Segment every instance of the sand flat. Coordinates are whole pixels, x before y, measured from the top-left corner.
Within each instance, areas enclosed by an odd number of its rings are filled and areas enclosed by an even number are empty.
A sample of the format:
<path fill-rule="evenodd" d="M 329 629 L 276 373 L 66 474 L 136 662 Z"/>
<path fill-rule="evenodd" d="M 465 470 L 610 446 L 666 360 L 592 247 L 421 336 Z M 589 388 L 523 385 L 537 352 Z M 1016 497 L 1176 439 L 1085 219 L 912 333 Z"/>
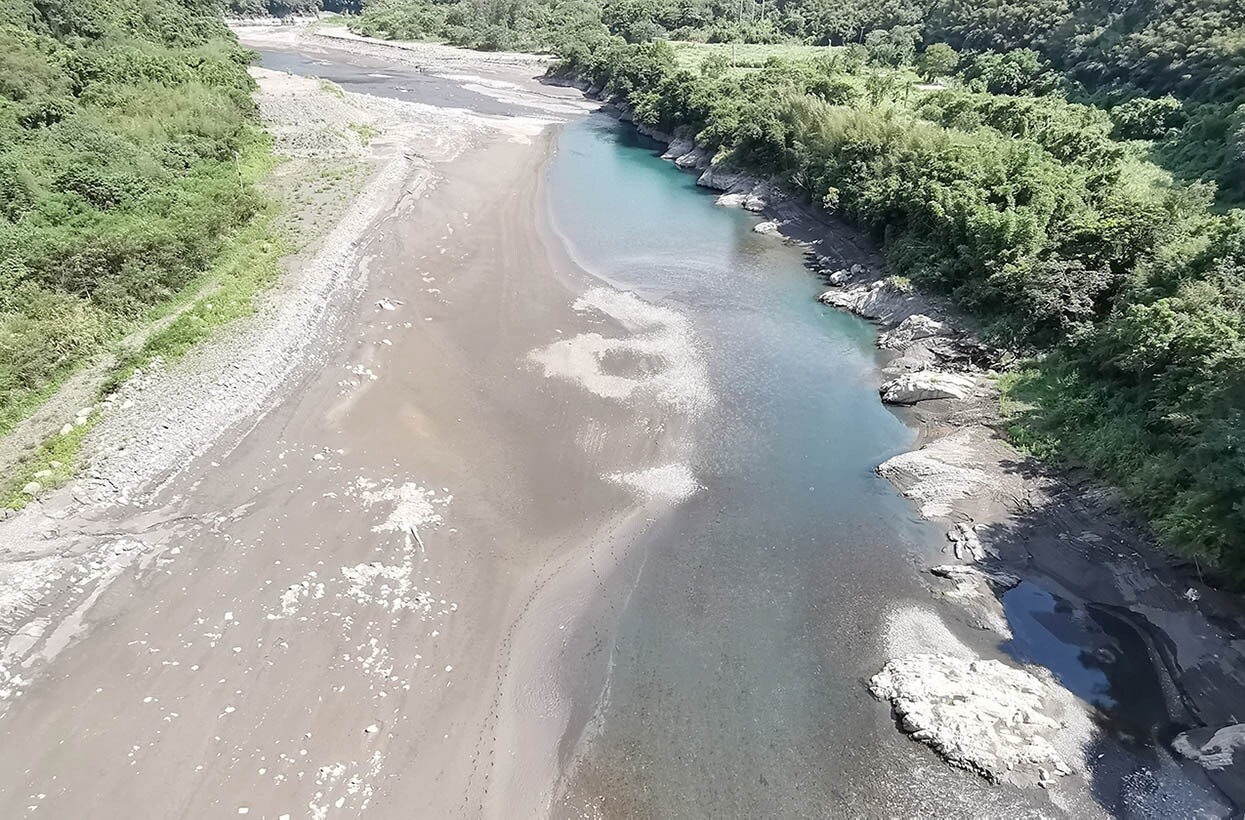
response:
<path fill-rule="evenodd" d="M 639 561 L 627 544 L 677 499 L 635 491 L 608 478 L 680 460 L 680 415 L 654 388 L 620 400 L 544 374 L 530 353 L 581 333 L 624 338 L 633 332 L 613 317 L 575 309 L 592 285 L 543 225 L 542 175 L 559 121 L 583 108 L 563 103 L 541 117 L 538 104 L 558 92 L 534 84 L 529 66 L 477 66 L 462 82 L 504 81 L 510 116 L 344 94 L 274 72 L 256 72 L 267 107 L 291 152 L 344 151 L 340 126 L 364 124 L 377 132 L 363 153 L 371 174 L 322 241 L 299 254 L 257 324 L 302 298 L 316 299 L 314 315 L 293 314 L 279 339 L 248 328 L 129 388 L 134 409 L 102 424 L 94 485 L 82 482 L 4 526 L 30 555 L 55 556 L 11 615 L 15 632 L 3 655 L 6 698 L 0 702 L 0 816 L 89 816 L 104 805 L 110 817 L 208 816 L 299 817 L 542 813 L 554 796 L 563 740 L 582 728 L 568 695 L 603 685 L 600 613 L 622 601 Z M 633 425 L 636 413 L 669 419 L 657 437 Z M 160 464 L 173 439 L 184 443 L 175 464 Z M 244 376 L 203 381 L 221 366 Z M 589 418 L 593 447 L 583 447 Z"/>

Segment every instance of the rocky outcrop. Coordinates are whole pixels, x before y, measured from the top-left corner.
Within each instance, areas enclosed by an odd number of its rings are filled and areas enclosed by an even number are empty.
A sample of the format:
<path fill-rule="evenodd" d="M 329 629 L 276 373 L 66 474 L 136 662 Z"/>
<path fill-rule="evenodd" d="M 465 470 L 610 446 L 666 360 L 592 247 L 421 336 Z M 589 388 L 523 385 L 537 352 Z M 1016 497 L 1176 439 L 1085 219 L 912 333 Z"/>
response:
<path fill-rule="evenodd" d="M 689 170 L 704 167 L 708 165 L 711 159 L 708 153 L 699 147 L 694 147 L 690 150 L 674 159 L 674 164 L 681 169 Z"/>
<path fill-rule="evenodd" d="M 1013 636 L 1007 616 L 1000 600 L 1001 593 L 1016 587 L 1022 580 L 1013 574 L 967 565 L 951 564 L 936 566 L 929 570 L 932 575 L 950 581 L 953 585 L 950 589 L 936 590 L 944 597 L 954 600 L 963 607 L 968 620 L 975 627 L 995 633 L 1004 640 L 1011 640 Z"/>
<path fill-rule="evenodd" d="M 882 320 L 902 314 L 906 316 L 908 312 L 908 304 L 911 300 L 910 295 L 896 287 L 887 280 L 879 280 L 870 283 L 851 286 L 843 289 L 826 291 L 817 298 L 824 304 L 838 308 L 872 320 Z"/>
<path fill-rule="evenodd" d="M 746 172 L 719 164 L 708 166 L 697 179 L 697 185 L 729 193 L 738 193 L 745 190 L 749 192 L 756 187 L 756 181 L 754 177 Z"/>
<path fill-rule="evenodd" d="M 977 461 L 977 449 L 972 438 L 974 428 L 968 428 L 937 440 L 914 452 L 902 453 L 882 463 L 877 469 L 878 473 L 898 488 L 902 495 L 916 503 L 923 517 L 935 518 L 949 515 L 955 503 L 989 491 L 994 481 Z"/>
<path fill-rule="evenodd" d="M 924 401 L 943 399 L 963 399 L 972 394 L 976 384 L 976 379 L 968 375 L 942 372 L 928 369 L 901 375 L 883 384 L 880 389 L 882 400 L 889 404 L 909 405 Z"/>
<path fill-rule="evenodd" d="M 1021 786 L 1051 786 L 1057 777 L 1073 773 L 1051 740 L 1063 730 L 1063 724 L 1047 714 L 1055 705 L 1050 681 L 995 660 L 981 660 L 934 654 L 915 654 L 892 660 L 869 681 L 869 688 L 876 698 L 890 702 L 905 732 L 929 746 L 951 764 L 973 771 L 994 782 L 1008 782 Z"/>
<path fill-rule="evenodd" d="M 909 315 L 893 329 L 881 333 L 878 340 L 878 346 L 884 349 L 893 350 L 902 350 L 917 341 L 942 336 L 950 335 L 951 331 L 948 325 L 923 314 L 917 314 Z"/>
<path fill-rule="evenodd" d="M 1238 723 L 1215 730 L 1210 728 L 1195 729 L 1178 735 L 1173 742 L 1173 748 L 1186 758 L 1196 761 L 1206 768 L 1212 770 L 1222 770 L 1232 766 L 1237 755 L 1245 762 L 1245 723 Z"/>
<path fill-rule="evenodd" d="M 690 152 L 696 147 L 694 140 L 682 137 L 675 137 L 669 144 L 667 149 L 662 155 L 662 159 L 673 160 Z"/>

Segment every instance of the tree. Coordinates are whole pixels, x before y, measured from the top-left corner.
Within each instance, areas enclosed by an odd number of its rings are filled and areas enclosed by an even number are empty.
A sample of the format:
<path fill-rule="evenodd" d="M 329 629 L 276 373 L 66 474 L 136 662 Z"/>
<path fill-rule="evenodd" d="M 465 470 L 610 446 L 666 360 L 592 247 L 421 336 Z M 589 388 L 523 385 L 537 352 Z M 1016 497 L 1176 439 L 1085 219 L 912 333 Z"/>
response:
<path fill-rule="evenodd" d="M 931 81 L 951 75 L 958 65 L 960 57 L 959 53 L 946 43 L 933 43 L 925 48 L 917 62 L 918 73 L 927 80 Z"/>

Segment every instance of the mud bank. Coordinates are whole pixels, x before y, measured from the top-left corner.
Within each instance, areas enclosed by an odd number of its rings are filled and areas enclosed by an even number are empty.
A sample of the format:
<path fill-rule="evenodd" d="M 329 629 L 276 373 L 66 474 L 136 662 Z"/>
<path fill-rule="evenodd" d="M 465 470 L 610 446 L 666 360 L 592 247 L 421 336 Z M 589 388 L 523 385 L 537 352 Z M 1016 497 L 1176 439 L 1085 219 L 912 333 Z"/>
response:
<path fill-rule="evenodd" d="M 945 301 L 925 296 L 887 277 L 884 262 L 867 237 L 788 195 L 777 183 L 719 164 L 691 139 L 638 127 L 641 132 L 667 146 L 663 156 L 678 168 L 698 175 L 698 184 L 720 192 L 717 204 L 753 211 L 761 221 L 755 230 L 806 247 L 809 266 L 828 286 L 820 301 L 876 323 L 880 364 L 885 380 L 878 396 L 918 428 L 920 448 L 879 463 L 878 469 L 927 519 L 947 525 L 947 564 L 928 567 L 930 595 L 958 604 L 968 625 L 994 633 L 1016 664 L 1010 671 L 1036 670 L 1041 683 L 1017 679 L 1017 695 L 1034 685 L 1069 709 L 1067 685 L 1090 718 L 1137 749 L 1136 767 L 1157 771 L 1178 765 L 1209 790 L 1201 809 L 1217 815 L 1245 805 L 1245 750 L 1236 740 L 1245 690 L 1245 609 L 1238 598 L 1207 585 L 1195 568 L 1161 552 L 1147 532 L 1114 501 L 1111 491 L 1080 471 L 1055 469 L 1018 453 L 1006 440 L 994 380 L 1010 361 L 1006 351 L 991 349 L 971 334 L 968 323 Z M 1106 681 L 1095 693 L 1068 683 L 1077 673 L 1012 633 L 1011 624 L 1026 621 L 1025 595 L 1052 600 L 1051 627 L 1080 649 Z M 961 675 L 940 657 L 891 669 L 877 693 L 896 703 L 899 678 L 919 683 L 909 694 Z M 1127 805 L 1136 795 L 1131 785 L 1107 782 L 1121 774 L 1090 770 L 1085 776 L 1104 804 Z M 576 86 L 624 121 L 632 121 L 627 102 L 580 83 Z M 1024 777 L 1029 784 L 1050 787 L 1064 772 L 1040 764 Z M 931 745 L 958 748 L 923 721 L 909 728 Z M 967 762 L 957 753 L 946 756 L 979 771 L 990 768 L 989 758 Z M 1086 758 L 1093 760 L 1093 742 L 1086 731 Z M 1055 620 L 1080 627 L 1065 630 Z"/>

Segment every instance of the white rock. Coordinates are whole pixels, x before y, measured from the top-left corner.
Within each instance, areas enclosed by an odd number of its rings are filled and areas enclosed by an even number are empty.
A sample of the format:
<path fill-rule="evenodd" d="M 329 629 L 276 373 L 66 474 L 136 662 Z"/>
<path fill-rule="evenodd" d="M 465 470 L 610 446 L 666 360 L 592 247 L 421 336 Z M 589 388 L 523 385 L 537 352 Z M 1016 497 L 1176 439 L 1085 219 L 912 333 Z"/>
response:
<path fill-rule="evenodd" d="M 1204 742 L 1199 744 L 1195 739 L 1197 735 L 1205 735 L 1207 729 L 1189 731 L 1178 735 L 1173 742 L 1173 748 L 1186 758 L 1196 761 L 1207 769 L 1218 770 L 1232 766 L 1237 748 L 1245 751 L 1245 722 L 1222 727 L 1216 731 Z"/>
<path fill-rule="evenodd" d="M 779 229 L 779 223 L 775 221 L 764 221 L 757 224 L 753 227 L 753 231 L 759 234 L 768 235 L 777 233 Z"/>
<path fill-rule="evenodd" d="M 871 283 L 855 285 L 844 289 L 827 291 L 819 296 L 819 301 L 830 306 L 851 312 L 869 319 L 880 319 L 902 310 L 909 297 L 896 289 L 885 280 L 879 280 Z"/>
<path fill-rule="evenodd" d="M 374 734 L 380 731 L 380 727 L 376 724 L 371 724 L 364 729 L 366 734 Z"/>
<path fill-rule="evenodd" d="M 976 532 L 975 528 L 962 522 L 955 524 L 951 530 L 947 532 L 946 537 L 951 542 L 956 559 L 963 560 L 980 561 L 986 558 L 986 550 Z"/>
<path fill-rule="evenodd" d="M 42 489 L 42 485 L 38 482 L 32 481 L 23 486 L 22 490 L 23 494 L 32 496 L 37 494 Z"/>
<path fill-rule="evenodd" d="M 900 350 L 910 345 L 917 340 L 946 335 L 950 332 L 950 328 L 943 323 L 923 314 L 914 314 L 904 319 L 898 326 L 881 334 L 878 341 L 879 347 L 895 350 Z"/>
<path fill-rule="evenodd" d="M 745 194 L 737 193 L 726 193 L 719 195 L 716 199 L 716 204 L 726 207 L 742 207 L 744 202 L 747 198 Z"/>
<path fill-rule="evenodd" d="M 1031 673 L 993 660 L 978 660 L 934 654 L 916 654 L 892 660 L 869 682 L 870 691 L 879 699 L 890 701 L 901 721 L 903 730 L 928 745 L 951 764 L 979 773 L 993 782 L 1008 781 L 1025 787 L 1041 784 L 1043 770 L 1061 775 L 1072 773 L 1050 740 L 1064 728 L 1062 724 L 1045 713 L 1052 685 Z"/>
<path fill-rule="evenodd" d="M 916 451 L 900 454 L 882 463 L 877 469 L 878 473 L 897 487 L 903 495 L 918 504 L 921 514 L 927 518 L 935 518 L 949 514 L 955 502 L 980 495 L 991 490 L 997 482 L 979 466 L 976 449 L 979 445 L 974 439 L 971 429 L 965 429 L 936 440 Z"/>
<path fill-rule="evenodd" d="M 73 424 L 67 422 L 60 430 L 60 435 L 66 435 L 71 432 L 74 428 Z"/>
<path fill-rule="evenodd" d="M 971 394 L 975 386 L 975 379 L 969 375 L 949 373 L 932 370 L 924 370 L 904 374 L 883 384 L 880 390 L 882 401 L 891 404 L 913 404 L 923 401 L 939 399 L 963 399 Z"/>

